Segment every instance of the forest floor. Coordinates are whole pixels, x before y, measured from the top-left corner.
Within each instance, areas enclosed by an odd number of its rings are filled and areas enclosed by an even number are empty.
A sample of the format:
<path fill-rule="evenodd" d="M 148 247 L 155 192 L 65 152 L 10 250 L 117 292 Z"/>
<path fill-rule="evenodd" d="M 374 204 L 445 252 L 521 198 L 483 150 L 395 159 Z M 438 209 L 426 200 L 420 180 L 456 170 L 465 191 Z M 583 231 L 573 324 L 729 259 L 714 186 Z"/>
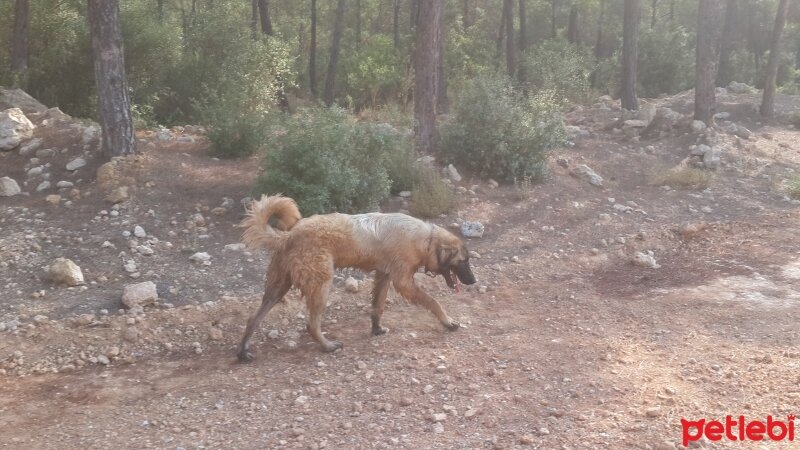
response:
<path fill-rule="evenodd" d="M 757 95 L 724 95 L 718 108 L 754 132 L 748 139 L 726 137 L 721 164 L 705 189 L 664 188 L 650 181 L 685 158 L 698 137 L 688 126 L 651 141 L 632 139 L 608 128 L 620 111 L 600 104 L 569 113 L 568 121 L 590 132 L 572 147 L 559 148 L 551 155 L 551 179 L 532 187 L 491 187 L 467 176 L 461 185 L 476 192 L 463 194 L 459 212 L 433 221 L 446 226 L 460 219 L 481 221 L 487 228 L 483 238 L 468 240 L 478 285 L 452 293 L 439 278 L 416 278 L 465 328 L 447 333 L 428 312 L 404 302 L 392 291 L 384 322 L 391 332 L 376 338 L 369 334 L 369 275 L 364 275 L 360 292 L 350 293 L 337 281 L 323 328 L 346 346 L 340 351 L 323 355 L 305 331 L 304 308 L 295 291 L 271 312 L 251 343 L 257 360 L 249 364 L 237 364 L 234 353 L 246 319 L 259 304 L 268 254 L 225 246 L 240 242 L 241 199 L 249 195 L 259 160 L 218 160 L 210 157 L 204 136 L 177 129 L 164 141 L 153 131 L 141 131 L 132 196 L 115 211 L 93 178 L 102 157 L 96 154 L 77 173 L 55 170 L 84 151 L 78 139 L 65 131 L 40 126 L 34 135 L 57 150 L 51 161 L 52 176 L 71 180 L 80 191 L 56 206 L 45 201 L 45 192 L 0 199 L 0 307 L 0 420 L 0 448 L 26 449 L 89 448 L 422 448 L 661 449 L 681 448 L 681 419 L 723 419 L 727 415 L 763 420 L 800 413 L 800 206 L 786 196 L 786 181 L 800 170 L 800 131 L 781 122 L 759 123 L 753 108 Z M 147 280 L 156 282 L 161 300 L 138 315 L 119 310 L 124 285 Z M 69 288 L 50 285 L 43 270 L 57 257 L 69 257 L 83 269 L 86 286 Z M 11 152 L 0 157 L 0 175 L 24 180 L 30 158 Z M 796 448 L 797 443 L 703 441 L 692 445 L 707 448 Z M 605 179 L 601 188 L 569 174 L 575 164 L 588 164 Z M 692 99 L 686 94 L 653 101 L 687 113 Z M 635 253 L 651 251 L 659 268 L 633 264 Z M 131 244 L 123 232 L 131 232 L 139 224 L 148 235 Z M 782 114 L 797 107 L 800 98 L 780 97 Z M 198 251 L 212 255 L 208 265 L 191 262 L 188 257 Z M 129 259 L 136 262 L 135 280 L 123 267 Z M 141 244 L 154 252 L 131 252 Z"/>

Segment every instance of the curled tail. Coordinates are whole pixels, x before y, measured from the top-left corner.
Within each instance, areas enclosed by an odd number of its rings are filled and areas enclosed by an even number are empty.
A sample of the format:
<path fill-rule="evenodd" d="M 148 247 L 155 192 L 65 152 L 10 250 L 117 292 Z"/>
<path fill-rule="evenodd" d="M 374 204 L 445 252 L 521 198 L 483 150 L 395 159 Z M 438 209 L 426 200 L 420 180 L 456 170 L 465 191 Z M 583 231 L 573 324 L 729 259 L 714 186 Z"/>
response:
<path fill-rule="evenodd" d="M 249 249 L 264 248 L 272 250 L 278 250 L 288 236 L 288 232 L 302 217 L 296 204 L 293 199 L 279 195 L 269 196 L 263 195 L 260 200 L 253 201 L 247 209 L 247 216 L 239 225 L 246 228 L 243 234 L 243 241 Z M 272 217 L 276 218 L 274 229 L 269 222 Z"/>

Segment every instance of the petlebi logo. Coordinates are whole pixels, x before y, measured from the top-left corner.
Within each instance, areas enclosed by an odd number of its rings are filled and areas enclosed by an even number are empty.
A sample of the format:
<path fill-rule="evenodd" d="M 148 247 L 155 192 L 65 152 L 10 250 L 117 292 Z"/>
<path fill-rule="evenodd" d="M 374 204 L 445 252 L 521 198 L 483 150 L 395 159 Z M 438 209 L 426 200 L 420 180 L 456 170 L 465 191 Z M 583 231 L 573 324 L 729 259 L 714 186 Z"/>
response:
<path fill-rule="evenodd" d="M 729 415 L 725 417 L 724 421 L 703 419 L 695 420 L 681 419 L 682 433 L 682 445 L 687 448 L 690 442 L 697 441 L 704 437 L 711 441 L 727 440 L 732 441 L 758 441 L 791 442 L 795 441 L 795 414 L 789 414 L 784 421 L 770 415 L 764 420 L 757 419 L 749 420 L 743 415 L 736 418 Z"/>

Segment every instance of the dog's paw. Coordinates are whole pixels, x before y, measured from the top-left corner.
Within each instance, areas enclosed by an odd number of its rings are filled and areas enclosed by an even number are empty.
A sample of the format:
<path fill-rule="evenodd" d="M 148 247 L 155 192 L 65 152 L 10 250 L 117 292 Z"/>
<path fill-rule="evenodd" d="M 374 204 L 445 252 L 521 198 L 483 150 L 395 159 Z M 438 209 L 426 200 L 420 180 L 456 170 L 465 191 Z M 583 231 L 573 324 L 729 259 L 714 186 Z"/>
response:
<path fill-rule="evenodd" d="M 343 348 L 343 344 L 341 342 L 337 341 L 329 341 L 323 344 L 322 343 L 322 348 L 323 352 L 328 353 L 330 353 L 340 349 Z"/>
<path fill-rule="evenodd" d="M 247 363 L 253 361 L 255 358 L 253 354 L 248 351 L 244 350 L 246 351 L 240 351 L 237 356 L 238 356 L 238 361 L 241 363 Z"/>
<path fill-rule="evenodd" d="M 461 327 L 461 325 L 459 322 L 451 320 L 449 323 L 445 324 L 445 327 L 450 331 L 455 331 Z"/>
<path fill-rule="evenodd" d="M 377 326 L 379 327 L 373 327 L 372 330 L 372 335 L 375 336 L 379 336 L 387 333 L 389 330 L 388 328 L 381 326 Z"/>

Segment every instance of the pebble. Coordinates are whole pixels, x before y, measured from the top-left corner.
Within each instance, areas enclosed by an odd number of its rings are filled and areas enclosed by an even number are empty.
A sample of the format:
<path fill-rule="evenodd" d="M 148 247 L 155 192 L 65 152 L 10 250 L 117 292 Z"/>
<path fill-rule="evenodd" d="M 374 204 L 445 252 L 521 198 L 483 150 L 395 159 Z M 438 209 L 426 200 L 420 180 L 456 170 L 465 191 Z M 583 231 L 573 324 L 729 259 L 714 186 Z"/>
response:
<path fill-rule="evenodd" d="M 138 238 L 145 238 L 147 235 L 142 226 L 136 225 L 134 229 L 133 235 Z"/>

